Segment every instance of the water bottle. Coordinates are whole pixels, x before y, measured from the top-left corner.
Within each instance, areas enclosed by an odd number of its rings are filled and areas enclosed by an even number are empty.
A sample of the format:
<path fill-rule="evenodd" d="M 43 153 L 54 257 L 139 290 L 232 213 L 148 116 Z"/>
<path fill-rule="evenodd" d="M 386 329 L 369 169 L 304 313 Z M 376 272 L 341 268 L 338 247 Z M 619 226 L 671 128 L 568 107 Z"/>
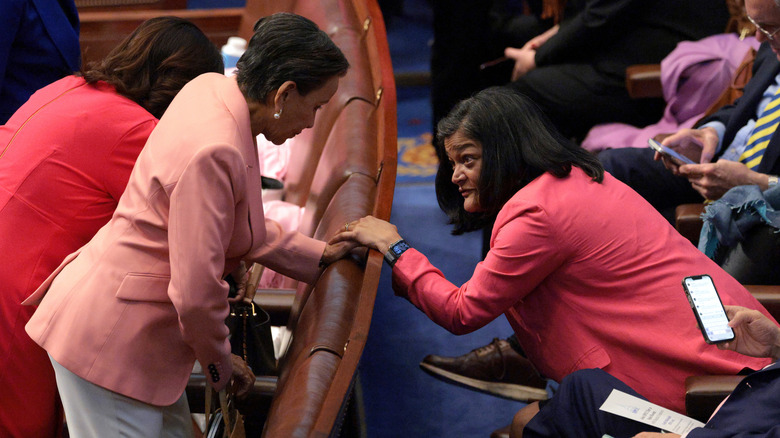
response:
<path fill-rule="evenodd" d="M 233 36 L 228 38 L 227 44 L 222 46 L 221 53 L 226 71 L 235 67 L 238 60 L 245 51 L 247 43 L 245 39 Z"/>

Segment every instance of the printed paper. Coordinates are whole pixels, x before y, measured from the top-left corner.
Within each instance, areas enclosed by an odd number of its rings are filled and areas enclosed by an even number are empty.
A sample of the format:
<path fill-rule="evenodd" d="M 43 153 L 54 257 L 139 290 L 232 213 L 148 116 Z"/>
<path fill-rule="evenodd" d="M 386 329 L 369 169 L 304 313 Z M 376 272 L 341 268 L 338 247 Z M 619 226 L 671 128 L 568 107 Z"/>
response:
<path fill-rule="evenodd" d="M 653 426 L 660 429 L 682 435 L 694 428 L 703 427 L 703 423 L 660 406 L 618 390 L 613 390 L 607 399 L 599 409 L 608 412 Z"/>

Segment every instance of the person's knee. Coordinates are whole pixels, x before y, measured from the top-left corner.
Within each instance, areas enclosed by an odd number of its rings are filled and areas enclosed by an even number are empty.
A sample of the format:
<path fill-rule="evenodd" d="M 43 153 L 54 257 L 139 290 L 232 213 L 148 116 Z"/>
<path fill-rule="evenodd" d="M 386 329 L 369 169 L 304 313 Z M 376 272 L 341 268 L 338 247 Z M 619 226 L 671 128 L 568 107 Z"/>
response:
<path fill-rule="evenodd" d="M 626 166 L 625 166 L 630 159 L 627 156 L 626 149 L 607 149 L 600 152 L 597 156 L 605 170 L 614 176 L 614 175 L 622 173 Z"/>
<path fill-rule="evenodd" d="M 517 412 L 514 417 L 512 423 L 510 430 L 510 438 L 522 438 L 522 433 L 524 428 L 539 411 L 539 402 L 535 402 L 528 405 Z"/>
<path fill-rule="evenodd" d="M 648 148 L 638 148 L 628 147 L 626 148 L 608 149 L 601 152 L 597 156 L 605 170 L 619 180 L 629 185 L 636 184 L 642 185 L 647 183 L 646 178 L 659 173 L 659 166 L 662 173 L 667 173 L 662 164 L 655 162 L 653 158 L 653 151 Z"/>
<path fill-rule="evenodd" d="M 611 169 L 613 169 L 616 163 L 615 149 L 605 149 L 597 154 L 597 157 L 606 171 L 612 173 Z"/>
<path fill-rule="evenodd" d="M 567 390 L 576 396 L 574 398 L 586 396 L 590 397 L 595 394 L 605 390 L 609 392 L 615 387 L 615 379 L 609 374 L 601 369 L 583 369 L 574 372 L 566 376 L 561 382 L 560 389 Z"/>
<path fill-rule="evenodd" d="M 591 381 L 595 380 L 599 380 L 604 378 L 609 375 L 604 370 L 597 368 L 590 368 L 588 369 L 584 369 L 578 370 L 564 377 L 564 381 L 572 382 L 571 384 L 580 386 L 583 385 L 588 385 Z"/>

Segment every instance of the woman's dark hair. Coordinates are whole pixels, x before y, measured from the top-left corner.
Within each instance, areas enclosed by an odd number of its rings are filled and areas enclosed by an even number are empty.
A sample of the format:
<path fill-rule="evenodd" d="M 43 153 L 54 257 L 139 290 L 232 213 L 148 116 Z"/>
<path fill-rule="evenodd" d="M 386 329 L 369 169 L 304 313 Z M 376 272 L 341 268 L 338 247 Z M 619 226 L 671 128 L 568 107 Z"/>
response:
<path fill-rule="evenodd" d="M 449 114 L 438 123 L 436 141 L 440 163 L 436 178 L 436 191 L 439 204 L 454 226 L 453 235 L 481 228 L 494 218 L 503 206 L 515 193 L 534 179 L 546 172 L 560 178 L 569 175 L 572 166 L 577 166 L 595 181 L 600 183 L 603 179 L 604 170 L 598 159 L 592 154 L 563 137 L 535 104 L 528 98 L 506 87 L 492 87 L 458 103 Z M 453 170 L 444 150 L 444 140 L 459 131 L 467 137 L 480 143 L 482 147 L 481 170 L 477 187 L 480 207 L 485 211 L 478 213 L 468 213 L 463 208 L 464 200 L 456 185 L 452 183 Z"/>
<path fill-rule="evenodd" d="M 246 97 L 264 103 L 270 92 L 276 90 L 286 81 L 295 81 L 299 94 L 304 95 L 323 86 L 326 81 L 335 76 L 343 76 L 350 65 L 341 51 L 325 32 L 321 31 L 311 20 L 291 13 L 277 13 L 258 20 L 254 27 L 254 34 L 250 40 L 247 49 L 237 63 L 237 83 Z"/>
<path fill-rule="evenodd" d="M 168 16 L 152 18 L 144 22 L 101 61 L 90 64 L 88 69 L 80 73 L 88 83 L 104 81 L 114 86 L 118 93 L 136 102 L 154 116 L 160 118 L 175 96 L 187 82 L 201 74 L 208 72 L 224 73 L 224 67 L 221 55 L 217 48 L 195 24 L 182 18 Z"/>

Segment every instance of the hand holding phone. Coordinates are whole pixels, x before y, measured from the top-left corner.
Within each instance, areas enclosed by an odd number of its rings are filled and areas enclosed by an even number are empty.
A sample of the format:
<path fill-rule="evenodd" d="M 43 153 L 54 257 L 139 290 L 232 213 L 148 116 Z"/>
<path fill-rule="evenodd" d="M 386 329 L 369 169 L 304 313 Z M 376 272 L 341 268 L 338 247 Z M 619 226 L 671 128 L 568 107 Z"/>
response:
<path fill-rule="evenodd" d="M 673 160 L 676 164 L 680 165 L 685 164 L 698 164 L 689 158 L 662 144 L 652 139 L 648 139 L 648 143 L 651 148 L 663 155 Z"/>
<path fill-rule="evenodd" d="M 780 359 L 780 326 L 758 310 L 733 305 L 725 307 L 735 334 L 735 342 L 719 344 L 718 348 L 732 350 L 744 355 L 761 358 L 770 357 L 776 360 Z"/>
<path fill-rule="evenodd" d="M 733 340 L 734 334 L 732 328 L 728 326 L 729 321 L 724 307 L 717 292 L 712 278 L 708 275 L 687 276 L 683 281 L 683 286 L 700 328 L 706 342 L 710 344 Z"/>

